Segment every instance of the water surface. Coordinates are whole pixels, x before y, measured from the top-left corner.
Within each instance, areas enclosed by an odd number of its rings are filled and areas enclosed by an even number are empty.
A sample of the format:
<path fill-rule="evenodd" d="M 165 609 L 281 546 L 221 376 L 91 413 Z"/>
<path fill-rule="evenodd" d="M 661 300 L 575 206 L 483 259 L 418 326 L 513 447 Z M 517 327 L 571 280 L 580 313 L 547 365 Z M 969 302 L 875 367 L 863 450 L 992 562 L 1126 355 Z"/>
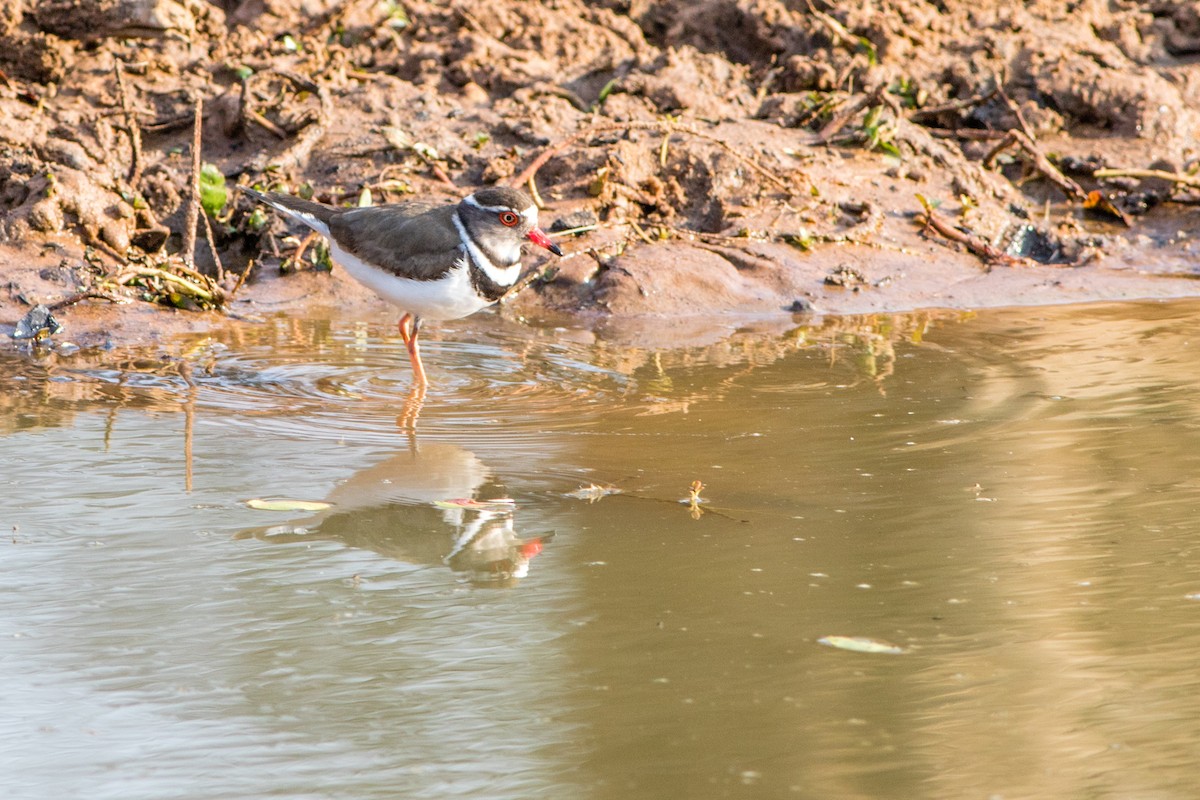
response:
<path fill-rule="evenodd" d="M 131 356 L 0 354 L 0 786 L 9 798 L 286 798 L 973 797 L 1196 797 L 1200 727 L 1200 380 L 1196 368 L 1200 304 L 1132 304 L 1068 308 L 687 327 L 591 330 L 522 324 L 486 315 L 432 330 L 424 349 L 433 385 L 413 432 L 400 426 L 409 373 L 391 319 L 274 320 Z M 249 498 L 328 500 L 326 511 L 265 512 L 246 507 Z M 863 654 L 821 644 L 825 636 L 869 637 L 903 652 Z M 681 503 L 698 480 L 702 503 Z"/>

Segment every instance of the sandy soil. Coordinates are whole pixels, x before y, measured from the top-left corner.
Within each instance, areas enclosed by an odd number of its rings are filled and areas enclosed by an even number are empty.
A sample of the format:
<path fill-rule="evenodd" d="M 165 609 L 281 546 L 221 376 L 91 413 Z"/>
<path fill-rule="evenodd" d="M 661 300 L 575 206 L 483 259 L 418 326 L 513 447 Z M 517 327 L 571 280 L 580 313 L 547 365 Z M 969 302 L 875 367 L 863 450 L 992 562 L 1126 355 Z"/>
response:
<path fill-rule="evenodd" d="M 203 213 L 194 244 L 188 238 L 195 108 L 201 108 L 201 159 L 220 180 L 299 192 L 330 202 L 399 202 L 416 195 L 456 199 L 480 184 L 513 183 L 538 189 L 547 227 L 589 229 L 560 239 L 567 258 L 531 257 L 534 280 L 511 302 L 519 310 L 613 317 L 723 313 L 862 313 L 934 307 L 960 308 L 1196 294 L 1196 131 L 1200 129 L 1200 15 L 1194 2 L 893 0 L 877 3 L 788 0 L 505 0 L 290 2 L 279 0 L 97 0 L 82 11 L 73 0 L 9 0 L 0 16 L 0 332 L 9 332 L 34 303 L 50 304 L 78 343 L 142 342 L 232 316 L 376 302 L 308 247 L 298 260 L 296 233 L 231 190 Z"/>

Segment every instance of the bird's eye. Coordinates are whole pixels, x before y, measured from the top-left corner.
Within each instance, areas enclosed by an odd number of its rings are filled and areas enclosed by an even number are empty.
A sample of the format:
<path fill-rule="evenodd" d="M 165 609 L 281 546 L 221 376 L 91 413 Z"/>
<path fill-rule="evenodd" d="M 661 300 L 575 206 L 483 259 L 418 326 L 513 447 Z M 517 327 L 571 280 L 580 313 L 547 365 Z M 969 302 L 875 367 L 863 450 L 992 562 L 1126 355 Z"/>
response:
<path fill-rule="evenodd" d="M 520 220 L 520 216 L 512 211 L 502 211 L 499 215 L 499 219 L 503 225 L 511 227 L 517 225 Z"/>

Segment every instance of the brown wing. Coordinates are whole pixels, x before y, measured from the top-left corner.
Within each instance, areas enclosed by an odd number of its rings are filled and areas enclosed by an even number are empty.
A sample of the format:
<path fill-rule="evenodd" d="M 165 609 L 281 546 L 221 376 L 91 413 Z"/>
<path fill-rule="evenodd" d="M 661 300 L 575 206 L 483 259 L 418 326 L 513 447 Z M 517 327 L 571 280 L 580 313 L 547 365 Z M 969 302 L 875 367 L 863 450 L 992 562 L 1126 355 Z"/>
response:
<path fill-rule="evenodd" d="M 345 250 L 372 264 L 398 275 L 419 280 L 434 280 L 443 276 L 460 256 L 461 239 L 453 223 L 454 205 L 402 204 L 340 210 L 329 219 L 330 236 Z"/>

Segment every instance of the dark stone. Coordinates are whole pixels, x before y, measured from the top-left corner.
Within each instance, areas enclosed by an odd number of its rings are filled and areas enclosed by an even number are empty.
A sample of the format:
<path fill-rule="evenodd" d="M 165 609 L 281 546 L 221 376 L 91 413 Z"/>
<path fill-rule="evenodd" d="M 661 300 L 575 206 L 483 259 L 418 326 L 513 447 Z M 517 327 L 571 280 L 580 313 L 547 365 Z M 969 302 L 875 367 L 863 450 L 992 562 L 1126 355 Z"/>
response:
<path fill-rule="evenodd" d="M 585 209 L 565 215 L 556 219 L 549 227 L 549 232 L 559 232 L 572 229 L 596 225 L 599 223 L 599 219 L 593 211 Z"/>

